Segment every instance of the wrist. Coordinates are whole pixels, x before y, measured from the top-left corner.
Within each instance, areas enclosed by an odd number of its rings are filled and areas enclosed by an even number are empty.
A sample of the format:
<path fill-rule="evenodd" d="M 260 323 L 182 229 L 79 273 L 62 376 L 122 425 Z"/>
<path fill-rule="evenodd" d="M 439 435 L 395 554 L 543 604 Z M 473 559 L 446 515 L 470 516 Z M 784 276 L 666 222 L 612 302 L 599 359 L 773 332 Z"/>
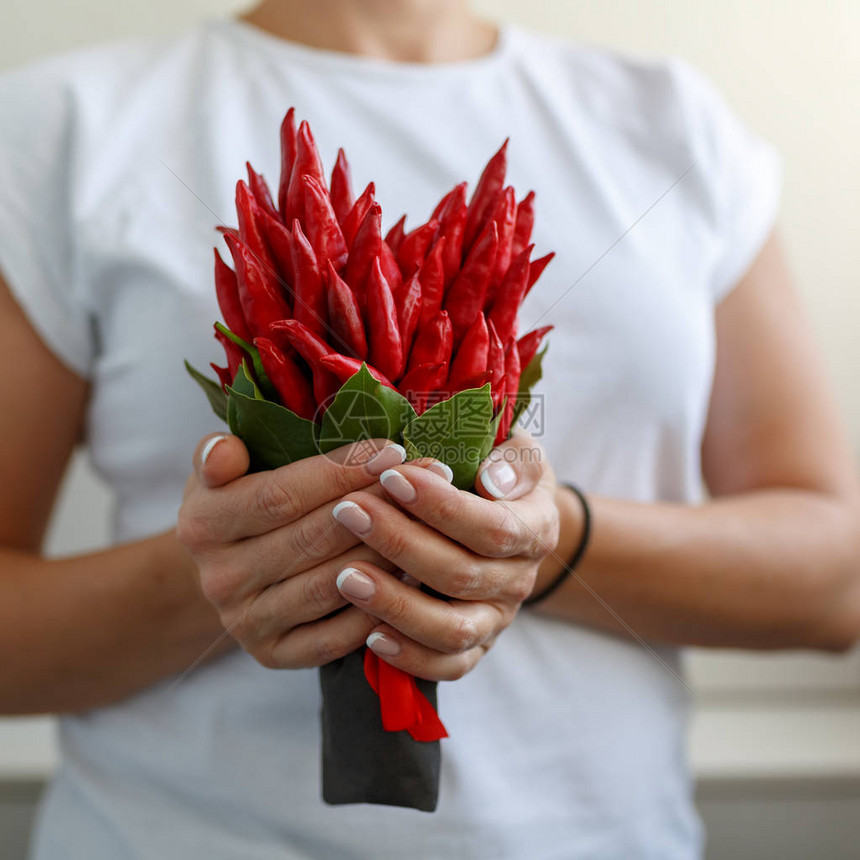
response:
<path fill-rule="evenodd" d="M 531 594 L 523 604 L 526 605 L 542 601 L 544 595 L 549 597 L 549 590 L 555 591 L 555 584 L 567 579 L 569 562 L 574 561 L 574 567 L 580 560 L 589 536 L 585 533 L 586 523 L 585 508 L 583 502 L 569 486 L 559 484 L 556 489 L 555 500 L 559 515 L 559 535 L 557 543 L 542 561 Z"/>
<path fill-rule="evenodd" d="M 202 591 L 198 566 L 192 556 L 180 542 L 174 528 L 153 538 L 153 548 L 157 556 L 158 575 L 163 578 L 161 589 L 165 602 L 161 608 L 166 618 L 172 614 L 180 621 L 183 634 L 190 644 L 211 645 L 224 631 L 224 627 L 214 606 L 207 600 Z M 225 637 L 225 644 L 213 649 L 219 652 L 233 644 L 231 637 Z"/>

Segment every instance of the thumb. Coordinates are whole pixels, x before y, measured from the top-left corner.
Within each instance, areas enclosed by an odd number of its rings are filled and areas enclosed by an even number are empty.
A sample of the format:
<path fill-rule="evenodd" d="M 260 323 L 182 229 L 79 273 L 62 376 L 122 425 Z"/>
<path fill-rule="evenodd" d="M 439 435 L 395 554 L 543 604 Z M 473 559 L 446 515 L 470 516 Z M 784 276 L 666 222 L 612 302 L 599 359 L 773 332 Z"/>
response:
<path fill-rule="evenodd" d="M 205 436 L 198 444 L 193 459 L 195 471 L 201 483 L 208 488 L 218 487 L 228 483 L 247 473 L 250 463 L 250 459 L 246 446 L 237 436 L 221 433 Z"/>
<path fill-rule="evenodd" d="M 517 499 L 531 492 L 542 479 L 546 466 L 546 456 L 541 446 L 528 434 L 518 430 L 513 436 L 493 450 L 480 466 L 475 484 L 476 491 L 485 498 L 512 500 Z"/>

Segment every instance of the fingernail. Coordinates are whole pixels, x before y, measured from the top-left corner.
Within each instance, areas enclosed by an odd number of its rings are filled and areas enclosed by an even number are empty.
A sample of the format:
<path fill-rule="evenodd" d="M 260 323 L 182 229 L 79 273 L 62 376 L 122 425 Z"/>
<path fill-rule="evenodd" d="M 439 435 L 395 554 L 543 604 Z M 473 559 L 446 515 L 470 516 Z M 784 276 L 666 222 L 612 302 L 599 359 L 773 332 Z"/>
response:
<path fill-rule="evenodd" d="M 336 505 L 332 512 L 334 518 L 352 532 L 358 535 L 362 535 L 370 531 L 372 524 L 372 520 L 365 510 L 355 503 L 351 501 L 343 501 Z"/>
<path fill-rule="evenodd" d="M 517 482 L 517 475 L 512 466 L 504 460 L 495 460 L 481 473 L 481 480 L 482 484 L 489 494 L 498 499 L 502 499 L 513 489 Z"/>
<path fill-rule="evenodd" d="M 201 453 L 201 466 L 205 466 L 206 462 L 212 451 L 218 443 L 226 439 L 227 435 L 218 435 L 211 438 L 204 446 Z"/>
<path fill-rule="evenodd" d="M 356 569 L 348 567 L 342 570 L 337 577 L 336 583 L 338 590 L 346 596 L 362 600 L 367 600 L 371 598 L 375 592 L 375 584 L 371 579 Z"/>
<path fill-rule="evenodd" d="M 375 476 L 394 466 L 402 464 L 406 458 L 406 452 L 404 447 L 395 443 L 387 445 L 375 454 L 365 465 L 365 467 L 368 473 Z"/>
<path fill-rule="evenodd" d="M 449 483 L 453 483 L 453 471 L 448 465 L 438 460 L 435 460 L 428 464 L 426 468 L 441 476 Z"/>
<path fill-rule="evenodd" d="M 417 497 L 417 492 L 411 483 L 401 474 L 391 469 L 383 472 L 380 476 L 380 482 L 385 490 L 399 502 L 408 503 L 413 502 Z"/>
<path fill-rule="evenodd" d="M 378 655 L 385 656 L 397 656 L 401 651 L 401 645 L 381 632 L 374 632 L 369 635 L 366 641 L 367 646 Z"/>

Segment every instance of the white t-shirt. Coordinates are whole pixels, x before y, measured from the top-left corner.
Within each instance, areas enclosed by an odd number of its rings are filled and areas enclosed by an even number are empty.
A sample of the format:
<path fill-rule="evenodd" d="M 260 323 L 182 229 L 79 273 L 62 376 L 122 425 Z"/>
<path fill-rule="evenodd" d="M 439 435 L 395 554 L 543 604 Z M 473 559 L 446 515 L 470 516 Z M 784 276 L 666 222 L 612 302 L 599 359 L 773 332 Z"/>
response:
<path fill-rule="evenodd" d="M 247 160 L 276 182 L 279 122 L 289 105 L 310 122 L 328 169 L 339 145 L 348 151 L 357 191 L 373 178 L 388 228 L 404 211 L 420 224 L 440 196 L 462 178 L 475 181 L 485 161 L 509 135 L 509 179 L 520 193 L 537 190 L 536 251 L 558 254 L 524 305 L 520 329 L 555 323 L 545 367 L 543 421 L 530 427 L 541 438 L 559 475 L 593 493 L 646 501 L 698 502 L 700 495 L 700 447 L 714 365 L 713 307 L 747 269 L 773 224 L 778 200 L 778 160 L 770 147 L 748 132 L 701 77 L 681 61 L 642 61 L 505 27 L 495 52 L 479 60 L 436 66 L 385 63 L 288 44 L 242 23 L 219 20 L 167 41 L 131 41 L 43 62 L 0 80 L 0 267 L 23 308 L 57 356 L 93 383 L 85 438 L 93 464 L 118 495 L 112 535 L 120 543 L 173 526 L 195 442 L 220 424 L 181 366 L 184 357 L 200 368 L 222 357 L 210 329 L 218 314 L 210 269 L 215 224 L 234 222 L 233 190 Z M 268 671 L 239 650 L 109 707 L 61 719 L 62 765 L 41 809 L 34 855 L 39 860 L 350 858 L 555 858 L 687 860 L 700 856 L 701 840 L 685 758 L 686 689 L 643 646 L 524 611 L 475 670 L 461 681 L 439 685 L 440 711 L 451 735 L 443 744 L 441 799 L 436 814 L 373 806 L 326 807 L 320 800 L 319 688 L 316 671 Z M 656 648 L 662 660 L 677 671 L 676 650 Z"/>

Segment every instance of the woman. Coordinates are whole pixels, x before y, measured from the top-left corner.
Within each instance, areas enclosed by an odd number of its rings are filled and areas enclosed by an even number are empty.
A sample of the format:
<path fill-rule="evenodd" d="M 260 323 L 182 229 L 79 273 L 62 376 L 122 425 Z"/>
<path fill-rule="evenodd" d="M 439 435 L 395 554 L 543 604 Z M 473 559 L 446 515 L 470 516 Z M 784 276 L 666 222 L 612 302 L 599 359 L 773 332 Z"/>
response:
<path fill-rule="evenodd" d="M 175 41 L 126 43 L 44 63 L 2 81 L 0 264 L 4 275 L 0 343 L 16 381 L 2 420 L 3 639 L 17 660 L 4 662 L 0 692 L 5 713 L 62 712 L 63 763 L 41 809 L 34 857 L 272 858 L 279 857 L 694 858 L 702 848 L 682 751 L 687 692 L 678 674 L 676 645 L 847 649 L 860 631 L 857 482 L 852 458 L 773 232 L 778 191 L 777 158 L 744 129 L 701 78 L 680 62 L 645 63 L 485 24 L 460 0 L 266 0 L 241 20 L 208 24 Z M 276 123 L 291 104 L 310 122 L 329 166 L 339 144 L 349 152 L 358 187 L 374 178 L 385 214 L 423 216 L 441 192 L 477 170 L 509 134 L 511 183 L 538 191 L 537 246 L 559 255 L 525 305 L 520 328 L 555 323 L 543 386 L 543 457 L 526 456 L 535 443 L 517 436 L 484 472 L 475 498 L 448 486 L 443 469 L 401 465 L 397 449 L 380 447 L 373 459 L 309 460 L 270 474 L 246 475 L 247 455 L 237 438 L 209 435 L 213 418 L 182 373 L 182 357 L 200 365 L 219 356 L 207 332 L 217 314 L 209 271 L 213 226 L 231 211 L 232 186 L 247 159 L 274 176 Z M 326 807 L 319 799 L 318 666 L 368 641 L 383 659 L 426 678 L 457 681 L 439 688 L 447 730 L 439 810 L 432 816 L 386 807 Z M 84 557 L 49 562 L 39 555 L 40 542 L 69 453 L 81 439 L 118 496 L 113 548 Z M 556 478 L 580 485 L 594 516 L 591 541 L 580 569 L 533 610 L 517 611 L 522 600 L 556 581 L 583 538 L 583 506 Z M 433 600 L 392 575 L 397 567 L 453 600 Z"/>

